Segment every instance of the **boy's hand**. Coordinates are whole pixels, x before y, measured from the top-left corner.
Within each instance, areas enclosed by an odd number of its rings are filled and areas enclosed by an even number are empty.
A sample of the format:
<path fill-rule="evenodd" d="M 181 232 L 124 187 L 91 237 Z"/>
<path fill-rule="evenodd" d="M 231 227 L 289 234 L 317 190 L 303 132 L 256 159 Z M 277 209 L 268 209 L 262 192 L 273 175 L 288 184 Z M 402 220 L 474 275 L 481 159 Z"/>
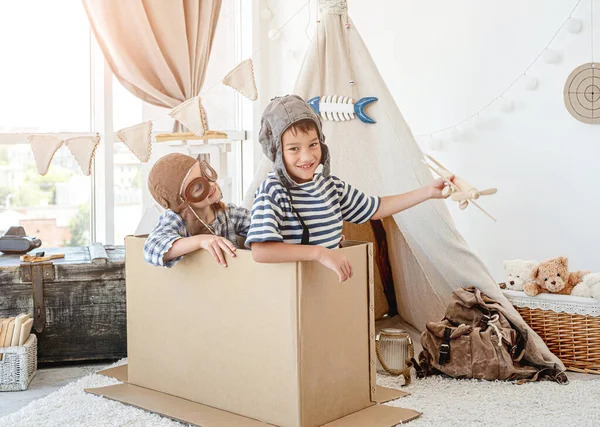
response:
<path fill-rule="evenodd" d="M 442 194 L 444 187 L 448 185 L 447 181 L 453 182 L 455 176 L 453 175 L 446 179 L 438 178 L 433 181 L 428 185 L 429 195 L 430 198 L 439 199 L 443 199 L 447 198 L 450 194 L 444 195 Z"/>
<path fill-rule="evenodd" d="M 218 263 L 224 267 L 228 267 L 223 252 L 228 254 L 234 258 L 236 249 L 235 245 L 227 239 L 219 236 L 211 235 L 197 235 L 198 241 L 199 239 L 200 248 L 204 249 L 211 253 Z"/>
<path fill-rule="evenodd" d="M 339 251 L 323 248 L 318 259 L 319 262 L 336 273 L 338 275 L 340 282 L 342 282 L 353 276 L 352 266 L 344 255 Z"/>

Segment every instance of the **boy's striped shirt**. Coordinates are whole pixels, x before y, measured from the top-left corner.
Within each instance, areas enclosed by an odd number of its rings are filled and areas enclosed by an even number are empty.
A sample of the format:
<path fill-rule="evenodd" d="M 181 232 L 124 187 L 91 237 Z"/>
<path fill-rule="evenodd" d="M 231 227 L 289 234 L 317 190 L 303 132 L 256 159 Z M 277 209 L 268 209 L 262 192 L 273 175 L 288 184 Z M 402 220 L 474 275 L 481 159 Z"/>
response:
<path fill-rule="evenodd" d="M 360 224 L 369 220 L 377 211 L 380 201 L 380 197 L 370 197 L 334 176 L 324 177 L 318 172 L 311 182 L 301 184 L 288 190 L 292 197 L 294 210 L 299 214 L 309 230 L 310 244 L 323 246 L 332 249 L 337 248 L 341 240 L 343 221 Z M 248 248 L 252 243 L 270 241 L 300 244 L 303 230 L 299 218 L 292 212 L 289 194 L 273 172 L 257 189 L 251 215 L 251 224 L 246 241 Z"/>

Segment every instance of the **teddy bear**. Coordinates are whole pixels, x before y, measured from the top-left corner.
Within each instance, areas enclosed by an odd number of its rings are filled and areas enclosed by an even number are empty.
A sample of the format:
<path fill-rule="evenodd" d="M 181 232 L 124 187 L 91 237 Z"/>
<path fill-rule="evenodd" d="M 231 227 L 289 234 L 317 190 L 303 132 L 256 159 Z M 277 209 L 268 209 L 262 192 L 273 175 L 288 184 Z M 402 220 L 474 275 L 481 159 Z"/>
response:
<path fill-rule="evenodd" d="M 574 287 L 581 282 L 584 276 L 590 272 L 584 271 L 568 272 L 568 259 L 562 256 L 545 261 L 539 264 L 535 272 L 533 281 L 525 284 L 523 289 L 526 294 L 530 296 L 535 296 L 541 293 L 552 293 L 570 295 Z"/>
<path fill-rule="evenodd" d="M 505 281 L 505 285 L 508 290 L 522 291 L 525 284 L 534 281 L 535 271 L 539 264 L 540 263 L 536 261 L 516 259 L 512 260 L 504 261 Z"/>
<path fill-rule="evenodd" d="M 600 299 L 600 273 L 590 273 L 585 275 L 580 283 L 576 285 L 570 295 L 592 298 Z"/>

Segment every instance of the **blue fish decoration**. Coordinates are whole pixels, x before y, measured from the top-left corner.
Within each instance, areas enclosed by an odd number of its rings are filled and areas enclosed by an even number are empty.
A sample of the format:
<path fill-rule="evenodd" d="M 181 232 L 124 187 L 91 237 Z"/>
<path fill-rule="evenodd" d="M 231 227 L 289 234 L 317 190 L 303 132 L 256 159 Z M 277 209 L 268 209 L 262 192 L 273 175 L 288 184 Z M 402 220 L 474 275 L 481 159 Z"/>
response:
<path fill-rule="evenodd" d="M 314 97 L 308 100 L 308 105 L 325 120 L 336 121 L 344 121 L 353 119 L 357 116 L 363 123 L 373 124 L 377 122 L 367 115 L 364 110 L 366 106 L 378 100 L 376 97 L 368 97 L 362 98 L 355 103 L 352 98 L 343 96 L 331 95 L 333 96 Z"/>

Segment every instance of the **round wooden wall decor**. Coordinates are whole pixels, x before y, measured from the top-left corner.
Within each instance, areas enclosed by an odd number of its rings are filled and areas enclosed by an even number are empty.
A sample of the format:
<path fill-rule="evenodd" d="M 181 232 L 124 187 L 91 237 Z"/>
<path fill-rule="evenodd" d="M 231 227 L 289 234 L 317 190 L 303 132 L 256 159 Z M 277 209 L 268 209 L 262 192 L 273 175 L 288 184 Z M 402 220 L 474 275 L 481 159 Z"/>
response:
<path fill-rule="evenodd" d="M 585 123 L 592 124 L 596 124 L 600 123 L 600 66 L 593 63 L 586 63 L 576 68 L 569 76 L 566 82 L 564 90 L 564 97 L 565 105 L 570 114 L 578 120 Z"/>

